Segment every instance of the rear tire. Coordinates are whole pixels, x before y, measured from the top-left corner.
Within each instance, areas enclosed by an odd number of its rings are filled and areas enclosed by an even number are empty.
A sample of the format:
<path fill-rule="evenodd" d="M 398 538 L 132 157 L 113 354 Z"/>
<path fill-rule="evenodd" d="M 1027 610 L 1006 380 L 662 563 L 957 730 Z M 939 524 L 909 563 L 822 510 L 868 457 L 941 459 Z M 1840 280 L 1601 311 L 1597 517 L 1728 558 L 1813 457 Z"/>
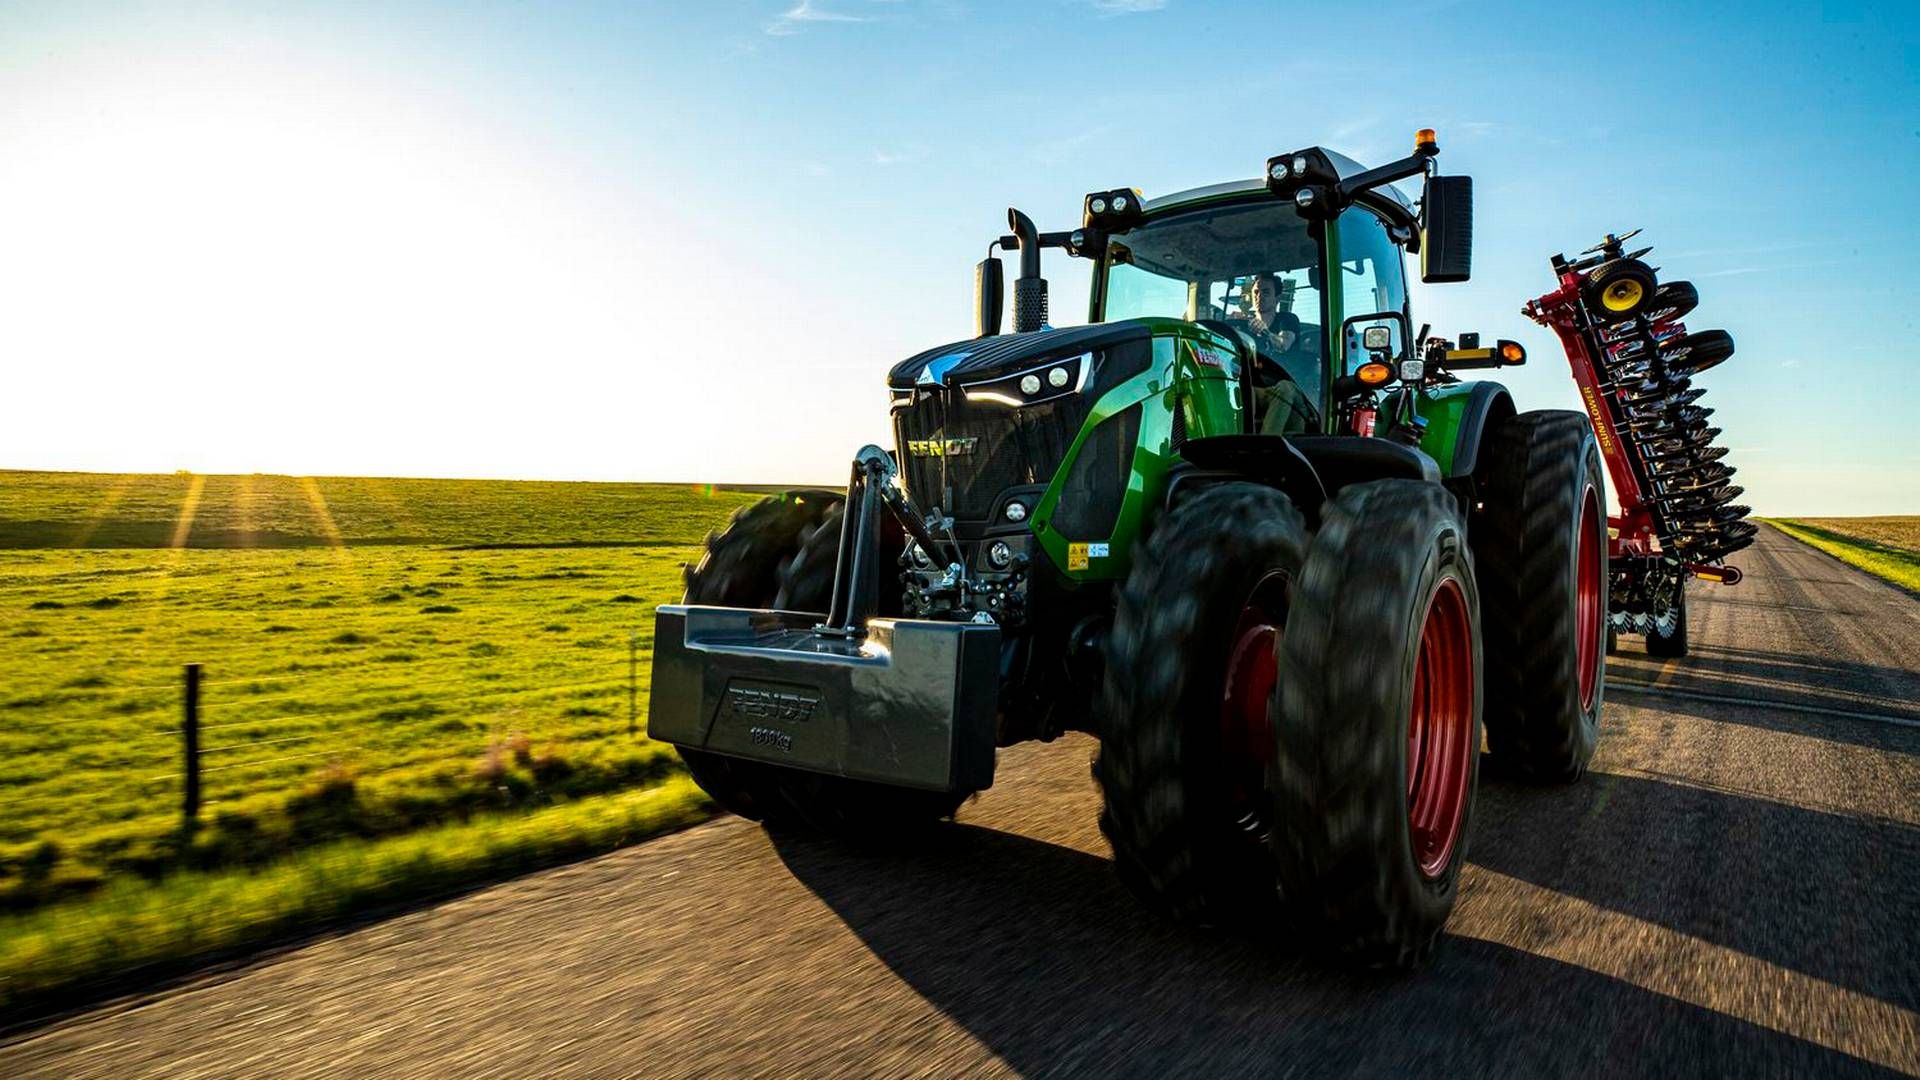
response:
<path fill-rule="evenodd" d="M 1106 671 L 1097 715 L 1101 745 L 1095 772 L 1105 797 L 1100 826 L 1111 843 L 1119 876 L 1148 906 L 1183 922 L 1248 924 L 1277 909 L 1277 881 L 1264 839 L 1272 801 L 1265 791 L 1270 740 L 1268 701 L 1277 671 L 1276 642 L 1284 631 L 1293 587 L 1307 547 L 1303 517 L 1284 494 L 1260 485 L 1236 481 L 1209 488 L 1173 507 L 1138 550 L 1107 640 Z"/>
<path fill-rule="evenodd" d="M 1284 643 L 1273 719 L 1276 747 L 1268 786 L 1275 796 L 1274 850 L 1284 896 L 1307 936 L 1365 964 L 1402 968 L 1414 967 L 1428 955 L 1454 904 L 1471 821 L 1481 728 L 1481 667 L 1477 595 L 1464 522 L 1452 495 L 1438 485 L 1395 479 L 1349 485 L 1325 505 L 1295 596 Z"/>
<path fill-rule="evenodd" d="M 1647 655 L 1660 658 L 1677 658 L 1687 656 L 1688 650 L 1687 601 L 1683 585 L 1678 594 L 1674 609 L 1674 617 L 1671 629 L 1665 632 L 1656 624 L 1650 626 L 1646 638 Z"/>
<path fill-rule="evenodd" d="M 1602 706 L 1609 575 L 1605 488 L 1600 457 L 1590 421 L 1581 412 L 1539 411 L 1512 416 L 1493 432 L 1485 449 L 1488 465 L 1482 484 L 1483 509 L 1474 523 L 1472 539 L 1480 585 L 1486 658 L 1485 722 L 1490 749 L 1503 768 L 1533 780 L 1568 782 L 1581 776 L 1595 749 Z"/>

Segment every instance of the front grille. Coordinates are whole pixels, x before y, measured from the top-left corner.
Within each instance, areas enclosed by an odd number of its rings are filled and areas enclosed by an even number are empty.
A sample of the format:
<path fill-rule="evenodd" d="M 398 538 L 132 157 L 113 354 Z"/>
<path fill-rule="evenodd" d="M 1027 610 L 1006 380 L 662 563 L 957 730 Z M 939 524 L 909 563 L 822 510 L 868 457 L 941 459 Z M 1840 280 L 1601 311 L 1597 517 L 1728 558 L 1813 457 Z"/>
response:
<path fill-rule="evenodd" d="M 1073 395 L 1038 405 L 1019 407 L 965 401 L 957 390 L 916 390 L 914 402 L 895 411 L 895 437 L 902 456 L 908 493 L 925 509 L 937 505 L 957 520 L 979 522 L 987 518 L 998 495 L 1008 487 L 1049 482 L 1084 421 L 1092 403 L 1087 395 Z M 969 439 L 975 440 L 967 454 L 917 455 L 907 449 L 913 441 L 942 440 L 948 445 Z"/>

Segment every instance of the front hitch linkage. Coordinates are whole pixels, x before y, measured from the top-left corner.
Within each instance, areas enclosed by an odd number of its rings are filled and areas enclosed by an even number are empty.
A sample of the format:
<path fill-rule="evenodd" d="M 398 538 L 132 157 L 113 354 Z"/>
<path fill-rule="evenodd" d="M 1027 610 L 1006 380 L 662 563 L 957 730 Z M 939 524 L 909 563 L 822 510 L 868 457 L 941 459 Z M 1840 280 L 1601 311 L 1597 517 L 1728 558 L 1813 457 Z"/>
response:
<path fill-rule="evenodd" d="M 899 488 L 894 460 L 883 448 L 867 444 L 854 457 L 839 542 L 831 607 L 827 621 L 817 628 L 820 632 L 841 636 L 865 635 L 867 621 L 877 613 L 880 576 L 880 518 L 877 503 L 883 504 L 923 550 L 957 568 L 964 579 L 965 560 L 957 542 L 952 539 L 951 522 L 937 514 L 923 515 Z M 935 537 L 934 528 L 943 528 L 950 538 L 946 542 Z"/>

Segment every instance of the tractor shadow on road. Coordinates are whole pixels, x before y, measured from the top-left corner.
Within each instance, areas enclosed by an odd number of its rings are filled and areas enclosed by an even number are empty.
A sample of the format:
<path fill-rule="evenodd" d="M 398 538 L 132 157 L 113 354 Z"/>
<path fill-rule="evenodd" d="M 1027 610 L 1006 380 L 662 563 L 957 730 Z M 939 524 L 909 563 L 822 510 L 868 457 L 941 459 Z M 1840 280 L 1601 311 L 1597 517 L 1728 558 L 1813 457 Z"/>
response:
<path fill-rule="evenodd" d="M 796 878 L 822 899 L 903 980 L 1022 1073 L 1123 1075 L 1344 1074 L 1476 1074 L 1875 1073 L 1858 1059 L 1581 968 L 1493 943 L 1449 937 L 1432 968 L 1413 977 L 1358 976 L 1329 969 L 1281 943 L 1171 927 L 1149 916 L 1117 883 L 1108 860 L 1069 847 L 960 823 L 915 855 L 876 859 L 805 839 L 775 837 L 775 850 Z M 1558 829 L 1596 816 L 1596 801 L 1559 791 L 1560 805 L 1531 808 L 1550 819 L 1506 837 L 1516 815 L 1496 790 L 1490 820 L 1505 826 L 1479 830 L 1478 850 L 1528 845 L 1557 852 L 1568 846 Z M 1608 854 L 1627 881 L 1614 891 L 1659 893 L 1672 883 L 1629 837 Z M 1566 884 L 1569 874 L 1540 851 L 1500 863 Z M 1654 793 L 1635 816 L 1699 811 Z M 1698 889 L 1738 906 L 1739 882 L 1706 880 Z M 1819 878 L 1795 877 L 1764 886 L 1804 896 Z M 1605 815 L 1633 802 L 1633 789 L 1609 788 Z M 1891 888 L 1868 886 L 1867 902 L 1888 900 Z M 1774 915 L 1819 906 L 1794 900 Z M 1735 815 L 1742 826 L 1782 825 Z M 1661 901 L 1641 899 L 1638 907 L 1663 912 Z M 1581 876 L 1570 883 L 1606 893 Z"/>
<path fill-rule="evenodd" d="M 1565 788 L 1482 783 L 1474 826 L 1472 861 L 1489 869 L 1755 957 L 1909 1009 L 1920 1008 L 1920 971 L 1913 957 L 1914 927 L 1920 924 L 1920 829 L 1895 821 L 1809 809 L 1723 791 L 1629 775 L 1596 772 Z"/>
<path fill-rule="evenodd" d="M 1653 688 L 1659 663 L 1629 649 L 1608 661 L 1609 703 L 1656 704 L 1666 711 L 1693 712 L 1679 695 L 1691 693 L 1716 695 L 1737 700 L 1711 703 L 1709 719 L 1905 754 L 1920 754 L 1920 728 L 1846 715 L 1858 713 L 1920 723 L 1920 674 L 1908 668 L 1716 646 L 1699 646 L 1674 668 L 1669 681 L 1660 688 Z M 1790 706 L 1788 710 L 1736 703 L 1749 701 Z"/>

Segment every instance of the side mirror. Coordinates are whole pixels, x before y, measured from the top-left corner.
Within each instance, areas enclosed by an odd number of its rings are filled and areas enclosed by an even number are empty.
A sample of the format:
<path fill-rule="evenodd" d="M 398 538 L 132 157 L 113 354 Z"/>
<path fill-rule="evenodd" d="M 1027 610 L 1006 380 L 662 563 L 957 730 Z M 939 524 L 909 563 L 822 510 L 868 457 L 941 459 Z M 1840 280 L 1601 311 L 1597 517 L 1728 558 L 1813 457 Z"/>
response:
<path fill-rule="evenodd" d="M 1003 267 L 1000 259 L 990 256 L 976 266 L 974 298 L 975 304 L 975 337 L 997 336 L 1001 331 L 1004 291 Z"/>
<path fill-rule="evenodd" d="M 1444 176 L 1430 175 L 1426 181 L 1422 212 L 1421 276 L 1425 283 L 1446 283 L 1467 281 L 1470 277 L 1472 257 L 1472 179 L 1468 176 Z"/>

